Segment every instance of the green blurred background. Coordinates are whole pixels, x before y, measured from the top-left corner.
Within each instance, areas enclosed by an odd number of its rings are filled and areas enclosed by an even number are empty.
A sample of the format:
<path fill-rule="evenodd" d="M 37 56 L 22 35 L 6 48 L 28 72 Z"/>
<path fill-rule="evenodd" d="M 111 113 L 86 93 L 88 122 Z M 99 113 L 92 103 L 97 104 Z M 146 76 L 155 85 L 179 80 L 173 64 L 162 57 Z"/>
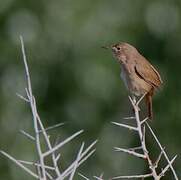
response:
<path fill-rule="evenodd" d="M 36 98 L 40 115 L 45 126 L 49 126 L 65 121 L 65 125 L 51 132 L 52 141 L 55 141 L 57 136 L 60 141 L 82 128 L 86 132 L 62 150 L 61 166 L 65 168 L 70 161 L 74 159 L 82 140 L 88 144 L 98 138 L 97 151 L 85 164 L 80 167 L 80 172 L 90 178 L 94 175 L 100 175 L 103 171 L 105 178 L 121 175 L 147 173 L 147 167 L 141 160 L 113 151 L 113 146 L 126 147 L 137 145 L 137 138 L 134 133 L 112 125 L 110 121 L 125 122 L 122 118 L 131 114 L 131 108 L 128 98 L 128 94 L 120 78 L 120 69 L 118 64 L 114 61 L 110 52 L 103 50 L 101 46 L 123 41 L 131 43 L 139 49 L 151 62 L 159 70 L 164 81 L 164 85 L 154 98 L 154 119 L 151 125 L 171 157 L 175 154 L 181 155 L 181 84 L 180 80 L 181 50 L 181 0 L 162 0 L 158 1 L 146 0 L 55 0 L 51 1 L 45 0 L 34 1 L 30 0 L 0 0 L 0 119 L 0 148 L 8 152 L 19 159 L 30 160 L 36 160 L 34 145 L 19 133 L 20 128 L 33 134 L 31 113 L 26 103 L 17 97 L 16 93 L 25 94 L 24 89 L 26 85 L 19 38 L 20 33 L 24 38 L 33 87 Z M 0 163 L 0 179 L 9 180 L 32 179 L 14 164 L 1 156 Z M 150 135 L 148 134 L 147 141 L 155 159 L 159 152 Z M 179 155 L 174 165 L 179 176 L 181 177 L 181 160 Z M 164 179 L 173 179 L 170 171 Z M 160 165 L 165 165 L 163 160 Z"/>

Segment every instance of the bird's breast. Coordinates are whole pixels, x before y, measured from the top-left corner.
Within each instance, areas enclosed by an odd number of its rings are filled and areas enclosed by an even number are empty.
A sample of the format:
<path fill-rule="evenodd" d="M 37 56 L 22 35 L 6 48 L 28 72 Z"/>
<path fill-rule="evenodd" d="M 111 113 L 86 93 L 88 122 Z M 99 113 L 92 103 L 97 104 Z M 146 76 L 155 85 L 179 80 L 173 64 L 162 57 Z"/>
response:
<path fill-rule="evenodd" d="M 129 89 L 128 86 L 128 80 L 127 79 L 126 74 L 123 69 L 124 68 L 120 68 L 122 69 L 120 75 L 120 76 L 124 83 L 127 89 Z"/>

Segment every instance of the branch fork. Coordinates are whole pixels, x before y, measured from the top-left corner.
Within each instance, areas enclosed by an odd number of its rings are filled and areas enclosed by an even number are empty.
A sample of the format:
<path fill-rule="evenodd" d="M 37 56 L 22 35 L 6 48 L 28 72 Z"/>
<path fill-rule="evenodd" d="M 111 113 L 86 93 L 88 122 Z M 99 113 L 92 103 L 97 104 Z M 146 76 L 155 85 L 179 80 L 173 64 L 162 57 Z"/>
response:
<path fill-rule="evenodd" d="M 58 161 L 61 157 L 61 153 L 55 153 L 58 151 L 65 145 L 81 134 L 83 130 L 77 132 L 63 141 L 53 146 L 50 140 L 50 136 L 47 132 L 62 125 L 62 123 L 46 128 L 45 129 L 39 115 L 36 104 L 36 100 L 33 94 L 29 70 L 26 57 L 23 39 L 24 38 L 20 37 L 22 54 L 23 54 L 23 59 L 25 70 L 27 85 L 25 89 L 27 98 L 17 93 L 17 96 L 23 100 L 30 105 L 31 110 L 33 119 L 34 134 L 33 136 L 23 130 L 19 130 L 24 136 L 31 140 L 31 142 L 35 143 L 36 149 L 38 156 L 37 162 L 31 162 L 22 160 L 18 160 L 7 153 L 1 150 L 0 149 L 0 153 L 12 161 L 30 175 L 36 179 L 43 180 L 63 180 L 69 177 L 69 180 L 73 180 L 78 167 L 88 159 L 95 151 L 94 147 L 97 141 L 95 141 L 86 148 L 85 147 L 85 143 L 82 144 L 78 152 L 75 160 L 64 170 L 60 170 L 60 168 L 58 165 Z M 46 150 L 42 149 L 42 142 L 40 138 L 40 134 L 42 134 L 44 141 L 46 145 Z M 52 161 L 52 165 L 47 165 L 45 159 L 46 157 L 50 157 Z M 27 166 L 34 166 L 37 171 L 35 172 Z M 51 174 L 47 171 L 51 169 Z"/>
<path fill-rule="evenodd" d="M 161 144 L 151 128 L 147 121 L 148 119 L 148 117 L 142 120 L 140 120 L 139 113 L 140 110 L 139 105 L 143 98 L 144 98 L 145 94 L 140 98 L 137 102 L 135 97 L 131 98 L 129 95 L 129 99 L 131 103 L 134 110 L 135 117 L 127 118 L 123 118 L 126 119 L 135 119 L 135 123 L 136 125 L 134 127 L 126 124 L 121 123 L 113 122 L 112 123 L 118 126 L 126 128 L 131 130 L 135 130 L 138 134 L 140 142 L 139 149 L 140 150 L 141 148 L 142 152 L 141 154 L 136 152 L 137 149 L 131 148 L 125 149 L 116 147 L 115 150 L 118 151 L 126 153 L 132 155 L 136 157 L 145 159 L 149 168 L 150 173 L 146 174 L 139 175 L 123 176 L 119 176 L 111 178 L 113 179 L 135 179 L 142 178 L 153 177 L 154 180 L 160 180 L 165 174 L 168 170 L 169 169 L 171 169 L 174 176 L 175 180 L 178 180 L 178 178 L 172 164 L 175 160 L 177 156 L 173 156 L 175 157 L 170 161 L 164 149 L 161 145 Z M 145 135 L 146 137 L 146 126 L 145 128 L 146 125 L 157 143 L 161 151 L 157 159 L 154 164 L 149 154 L 146 144 Z M 158 164 L 163 154 L 168 163 L 164 169 L 160 172 L 157 171 Z"/>

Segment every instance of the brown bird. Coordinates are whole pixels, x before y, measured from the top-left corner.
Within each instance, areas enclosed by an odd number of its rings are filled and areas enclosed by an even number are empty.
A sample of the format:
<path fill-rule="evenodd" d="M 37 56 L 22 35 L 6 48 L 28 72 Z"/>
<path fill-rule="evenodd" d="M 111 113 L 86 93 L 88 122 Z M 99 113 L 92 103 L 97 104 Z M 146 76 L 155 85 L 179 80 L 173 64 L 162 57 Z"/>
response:
<path fill-rule="evenodd" d="M 147 60 L 140 54 L 136 48 L 131 45 L 127 43 L 117 43 L 119 44 L 115 44 L 110 47 L 104 47 L 107 48 L 111 48 L 114 56 L 117 60 L 121 66 L 121 77 L 130 93 L 134 95 L 139 96 L 146 94 L 145 97 L 148 110 L 148 116 L 151 120 L 153 118 L 152 103 L 152 97 L 154 93 L 155 89 L 157 89 L 162 83 L 162 81 L 160 75 L 156 69 L 150 64 L 148 60 Z"/>

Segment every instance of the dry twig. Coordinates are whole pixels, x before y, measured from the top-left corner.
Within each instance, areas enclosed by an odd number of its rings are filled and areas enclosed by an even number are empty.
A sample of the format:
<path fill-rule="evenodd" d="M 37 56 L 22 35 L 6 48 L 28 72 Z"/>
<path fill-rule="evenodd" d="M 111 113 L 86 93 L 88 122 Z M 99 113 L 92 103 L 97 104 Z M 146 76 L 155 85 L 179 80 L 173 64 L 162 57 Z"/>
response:
<path fill-rule="evenodd" d="M 82 145 L 78 153 L 76 160 L 71 163 L 65 170 L 60 171 L 60 168 L 58 167 L 58 163 L 57 163 L 60 157 L 60 152 L 57 156 L 55 151 L 60 151 L 61 148 L 72 140 L 83 132 L 83 130 L 81 130 L 75 133 L 71 136 L 67 138 L 63 141 L 57 144 L 53 147 L 50 141 L 50 137 L 47 132 L 47 131 L 58 127 L 62 125 L 62 123 L 57 124 L 47 128 L 44 128 L 44 126 L 41 120 L 37 110 L 36 101 L 32 91 L 32 87 L 31 82 L 29 70 L 26 57 L 23 39 L 24 38 L 20 37 L 21 43 L 21 47 L 23 56 L 23 60 L 25 68 L 26 77 L 27 83 L 27 88 L 25 88 L 27 97 L 25 97 L 19 94 L 17 94 L 20 98 L 29 103 L 31 110 L 33 119 L 34 131 L 34 136 L 31 135 L 23 130 L 20 130 L 21 133 L 28 138 L 34 143 L 35 143 L 38 156 L 38 158 L 37 162 L 32 162 L 20 160 L 18 160 L 14 158 L 7 153 L 3 151 L 0 151 L 1 155 L 2 154 L 18 165 L 20 167 L 26 172 L 33 177 L 40 180 L 46 180 L 50 179 L 63 180 L 70 175 L 69 180 L 73 180 L 76 171 L 78 167 L 90 157 L 95 151 L 94 147 L 97 141 L 95 141 L 84 150 L 84 143 L 82 143 Z M 45 152 L 43 151 L 41 145 L 42 147 L 40 136 L 40 134 L 42 134 L 44 139 L 47 146 Z M 47 165 L 46 164 L 44 159 L 49 156 L 52 158 L 53 166 Z M 35 166 L 37 170 L 37 172 L 34 172 L 24 165 Z M 53 175 L 48 173 L 47 170 L 51 170 L 55 174 Z"/>
<path fill-rule="evenodd" d="M 170 161 L 164 149 L 161 145 L 158 139 L 149 125 L 147 121 L 149 119 L 147 118 L 140 120 L 139 113 L 140 109 L 138 106 L 141 101 L 144 97 L 146 95 L 143 95 L 136 103 L 136 100 L 134 96 L 133 98 L 129 97 L 129 98 L 134 110 L 135 116 L 136 117 L 125 118 L 128 119 L 135 119 L 136 121 L 136 125 L 135 127 L 125 124 L 121 123 L 113 122 L 113 124 L 126 128 L 130 130 L 136 130 L 139 136 L 140 145 L 139 147 L 124 149 L 126 148 L 120 148 L 116 147 L 115 150 L 118 151 L 124 152 L 140 158 L 142 158 L 146 160 L 149 168 L 151 173 L 139 175 L 123 176 L 119 176 L 111 178 L 113 179 L 130 179 L 143 178 L 152 177 L 156 180 L 160 180 L 165 174 L 168 170 L 170 167 L 172 171 L 175 179 L 176 180 L 178 180 L 178 178 L 172 164 L 176 158 L 176 156 Z M 149 130 L 156 141 L 161 151 L 161 152 L 156 162 L 154 164 L 149 154 L 149 152 L 146 145 L 145 136 L 146 135 L 145 122 L 148 127 Z M 168 163 L 168 165 L 159 173 L 157 169 L 156 169 L 163 153 Z M 136 152 L 137 149 L 141 149 L 142 151 L 142 153 L 140 153 Z"/>

